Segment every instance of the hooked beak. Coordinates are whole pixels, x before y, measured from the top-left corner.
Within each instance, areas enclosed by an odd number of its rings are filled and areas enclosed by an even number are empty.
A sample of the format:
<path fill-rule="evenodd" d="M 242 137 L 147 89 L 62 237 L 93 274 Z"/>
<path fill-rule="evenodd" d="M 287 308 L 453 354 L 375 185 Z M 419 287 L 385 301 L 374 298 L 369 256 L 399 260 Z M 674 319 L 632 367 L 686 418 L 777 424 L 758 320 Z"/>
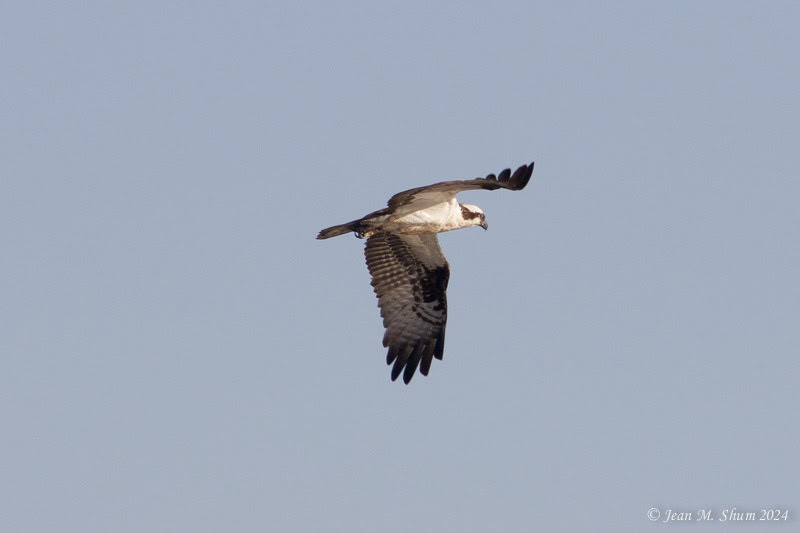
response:
<path fill-rule="evenodd" d="M 480 225 L 484 230 L 488 230 L 488 225 L 484 220 Z"/>

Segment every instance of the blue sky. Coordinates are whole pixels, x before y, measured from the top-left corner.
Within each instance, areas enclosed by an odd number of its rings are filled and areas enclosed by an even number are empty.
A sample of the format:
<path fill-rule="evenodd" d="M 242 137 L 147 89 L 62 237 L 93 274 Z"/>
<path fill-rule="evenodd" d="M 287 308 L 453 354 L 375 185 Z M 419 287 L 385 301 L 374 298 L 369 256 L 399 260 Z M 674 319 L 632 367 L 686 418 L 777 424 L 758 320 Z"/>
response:
<path fill-rule="evenodd" d="M 0 477 L 0 520 L 8 531 L 642 531 L 651 527 L 647 511 L 787 507 L 795 524 L 800 490 L 797 417 L 800 242 L 798 3 L 776 2 L 564 3 L 253 3 L 21 4 L 2 7 L 0 110 L 0 267 L 3 301 L 0 307 Z M 475 191 L 460 198 L 483 207 L 490 226 L 440 236 L 451 267 L 445 359 L 409 386 L 389 382 L 379 316 L 358 240 L 348 237 L 316 242 L 316 231 L 380 208 L 394 192 L 445 179 L 470 178 L 536 160 L 534 178 L 522 193 Z M 751 523 L 747 532 L 787 530 L 792 525 Z M 725 531 L 717 521 L 695 527 Z"/>

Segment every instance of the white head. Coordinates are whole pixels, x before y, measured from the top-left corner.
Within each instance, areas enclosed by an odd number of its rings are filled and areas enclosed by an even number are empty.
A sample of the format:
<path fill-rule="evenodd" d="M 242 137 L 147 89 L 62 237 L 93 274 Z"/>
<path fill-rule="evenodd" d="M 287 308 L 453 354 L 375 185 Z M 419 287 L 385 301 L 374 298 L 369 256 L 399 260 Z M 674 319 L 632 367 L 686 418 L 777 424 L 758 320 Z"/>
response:
<path fill-rule="evenodd" d="M 469 204 L 459 204 L 461 208 L 462 217 L 466 223 L 465 226 L 479 226 L 486 230 L 488 226 L 484 212 L 477 206 Z"/>

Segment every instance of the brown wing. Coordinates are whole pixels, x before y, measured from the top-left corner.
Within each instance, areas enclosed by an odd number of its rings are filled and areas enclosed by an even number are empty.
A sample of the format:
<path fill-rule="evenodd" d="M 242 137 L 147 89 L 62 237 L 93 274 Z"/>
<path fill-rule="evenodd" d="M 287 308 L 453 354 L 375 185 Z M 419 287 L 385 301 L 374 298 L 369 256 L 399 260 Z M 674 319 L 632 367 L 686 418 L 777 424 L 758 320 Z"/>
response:
<path fill-rule="evenodd" d="M 389 209 L 412 212 L 419 209 L 424 209 L 436 204 L 449 201 L 460 191 L 481 189 L 494 190 L 501 188 L 512 190 L 521 190 L 526 186 L 532 175 L 534 165 L 532 161 L 530 164 L 521 166 L 512 174 L 509 168 L 504 169 L 497 176 L 490 174 L 484 178 L 477 178 L 470 180 L 463 180 L 445 181 L 422 187 L 412 189 L 398 193 L 391 197 L 388 202 Z"/>
<path fill-rule="evenodd" d="M 433 358 L 442 359 L 447 315 L 446 290 L 449 278 L 449 266 L 441 251 L 436 234 L 406 235 L 377 232 L 366 241 L 365 253 L 367 265 L 372 278 L 372 285 L 378 298 L 385 331 L 383 345 L 388 348 L 386 364 L 393 365 L 390 376 L 394 382 L 401 373 L 406 384 L 411 380 L 418 366 L 422 375 L 427 375 Z"/>

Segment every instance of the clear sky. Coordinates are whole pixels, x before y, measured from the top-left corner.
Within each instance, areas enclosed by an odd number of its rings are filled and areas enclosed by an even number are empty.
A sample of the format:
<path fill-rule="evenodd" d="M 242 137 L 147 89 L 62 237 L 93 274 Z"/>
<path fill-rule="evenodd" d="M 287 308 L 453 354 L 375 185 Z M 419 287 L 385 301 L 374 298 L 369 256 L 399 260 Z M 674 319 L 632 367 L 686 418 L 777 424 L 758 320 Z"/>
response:
<path fill-rule="evenodd" d="M 5 3 L 0 10 L 0 363 L 0 529 L 11 532 L 424 531 L 643 531 L 681 526 L 650 524 L 647 511 L 789 508 L 791 524 L 749 523 L 741 531 L 790 531 L 800 518 L 798 387 L 800 383 L 800 171 L 800 3 L 794 2 L 405 2 L 249 2 Z M 317 242 L 316 231 L 380 208 L 394 192 L 444 179 L 471 178 L 535 160 L 534 178 L 523 192 L 469 192 L 460 199 L 483 207 L 491 229 L 453 232 L 439 239 L 451 265 L 446 356 L 408 386 L 389 381 L 379 315 L 358 240 L 348 236 Z M 698 531 L 727 531 L 728 523 L 692 525 Z"/>

